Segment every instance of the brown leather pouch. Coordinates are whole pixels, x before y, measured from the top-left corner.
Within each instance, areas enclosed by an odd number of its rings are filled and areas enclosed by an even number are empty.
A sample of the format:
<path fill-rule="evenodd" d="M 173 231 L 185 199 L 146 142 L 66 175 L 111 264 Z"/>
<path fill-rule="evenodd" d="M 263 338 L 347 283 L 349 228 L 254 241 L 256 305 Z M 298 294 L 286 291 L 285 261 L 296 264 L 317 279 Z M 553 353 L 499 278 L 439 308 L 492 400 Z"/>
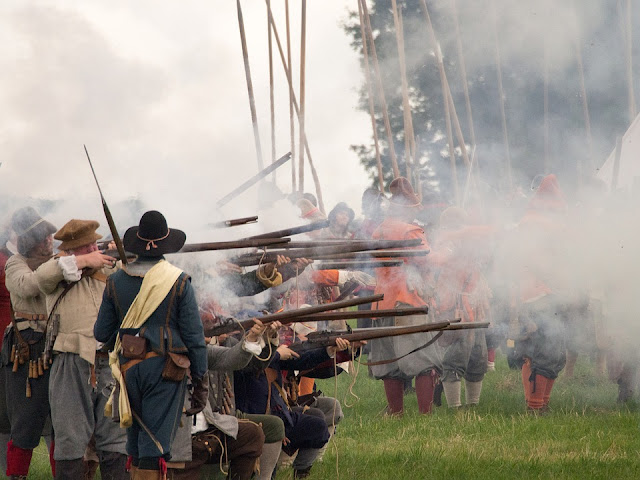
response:
<path fill-rule="evenodd" d="M 190 359 L 185 355 L 169 352 L 162 373 L 162 377 L 166 380 L 179 382 L 183 380 L 190 366 Z"/>
<path fill-rule="evenodd" d="M 147 340 L 143 337 L 136 336 L 128 334 L 124 334 L 121 338 L 122 353 L 125 358 L 132 359 L 139 359 L 143 360 L 147 352 Z"/>

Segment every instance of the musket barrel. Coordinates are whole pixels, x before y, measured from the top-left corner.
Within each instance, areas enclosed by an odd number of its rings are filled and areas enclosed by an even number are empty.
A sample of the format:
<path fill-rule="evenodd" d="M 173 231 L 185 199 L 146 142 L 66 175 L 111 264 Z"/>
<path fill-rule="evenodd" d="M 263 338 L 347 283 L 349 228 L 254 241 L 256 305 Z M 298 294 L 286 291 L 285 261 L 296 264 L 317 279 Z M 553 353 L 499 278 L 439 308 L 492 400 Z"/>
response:
<path fill-rule="evenodd" d="M 328 220 L 320 220 L 309 224 L 296 227 L 289 228 L 276 231 L 248 237 L 248 239 L 267 238 L 271 238 L 284 237 L 312 231 L 328 227 L 329 225 Z"/>
<path fill-rule="evenodd" d="M 251 217 L 246 217 L 234 219 L 226 220 L 214 223 L 212 226 L 215 228 L 223 228 L 237 226 L 244 225 L 257 222 L 259 216 L 249 216 Z"/>
<path fill-rule="evenodd" d="M 286 242 L 291 239 L 285 238 L 264 238 L 262 239 L 243 239 L 234 241 L 216 242 L 196 243 L 184 245 L 182 249 L 178 253 L 198 252 L 202 251 L 223 250 L 239 248 L 263 247 L 278 243 Z M 257 254 L 261 256 L 263 254 Z"/>
<path fill-rule="evenodd" d="M 285 324 L 294 322 L 297 318 L 317 313 L 364 304 L 378 302 L 384 298 L 383 293 L 371 296 L 361 297 L 335 302 L 296 309 L 257 317 L 263 324 L 267 324 L 279 321 Z M 232 321 L 214 327 L 204 332 L 206 337 L 216 336 L 242 329 L 247 330 L 254 324 L 253 319 L 238 321 L 230 319 Z"/>
<path fill-rule="evenodd" d="M 360 261 L 353 261 L 349 260 L 341 261 L 340 260 L 334 261 L 326 261 L 326 260 L 321 263 L 313 265 L 316 270 L 367 270 L 377 268 L 399 267 L 405 262 L 402 260 L 388 260 L 370 261 L 366 260 Z"/>
<path fill-rule="evenodd" d="M 420 315 L 426 315 L 428 312 L 428 306 L 422 307 L 411 307 L 392 309 L 368 310 L 363 310 L 340 312 L 329 312 L 310 315 L 306 315 L 302 317 L 304 322 L 319 321 L 327 321 L 360 318 L 377 318 L 401 316 Z"/>
<path fill-rule="evenodd" d="M 352 333 L 336 332 L 326 332 L 326 335 L 319 335 L 305 342 L 291 344 L 289 348 L 295 351 L 305 350 L 327 346 L 336 346 L 336 338 L 342 338 L 350 342 L 370 340 L 381 338 L 429 332 L 435 331 L 439 331 L 450 325 L 450 322 L 446 321 L 401 327 L 383 327 L 368 329 L 354 329 Z"/>

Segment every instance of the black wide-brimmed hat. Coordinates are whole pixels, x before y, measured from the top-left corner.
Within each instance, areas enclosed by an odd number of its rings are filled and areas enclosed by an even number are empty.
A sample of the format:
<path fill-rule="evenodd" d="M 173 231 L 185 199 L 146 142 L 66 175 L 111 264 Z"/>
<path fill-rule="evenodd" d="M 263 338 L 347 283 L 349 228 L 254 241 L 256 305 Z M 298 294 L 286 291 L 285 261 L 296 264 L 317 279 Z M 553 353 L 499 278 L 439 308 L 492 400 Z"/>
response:
<path fill-rule="evenodd" d="M 139 226 L 131 227 L 126 231 L 123 238 L 124 249 L 139 256 L 156 257 L 170 253 L 174 253 L 178 251 L 183 247 L 186 240 L 186 235 L 182 230 L 168 228 L 165 217 L 159 211 L 147 211 L 140 219 Z"/>

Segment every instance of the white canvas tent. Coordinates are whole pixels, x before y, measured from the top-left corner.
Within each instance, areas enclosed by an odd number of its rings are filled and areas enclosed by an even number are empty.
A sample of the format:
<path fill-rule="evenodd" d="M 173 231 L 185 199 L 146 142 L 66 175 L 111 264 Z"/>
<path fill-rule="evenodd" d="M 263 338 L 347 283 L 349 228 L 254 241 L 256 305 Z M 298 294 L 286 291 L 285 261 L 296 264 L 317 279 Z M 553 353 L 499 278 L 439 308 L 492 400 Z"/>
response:
<path fill-rule="evenodd" d="M 621 149 L 619 161 L 616 188 L 627 190 L 631 189 L 633 185 L 640 183 L 640 115 L 638 115 L 625 133 L 622 138 Z M 613 179 L 616 160 L 616 150 L 615 146 L 613 150 L 597 173 L 597 177 L 606 183 L 609 188 L 611 188 Z"/>

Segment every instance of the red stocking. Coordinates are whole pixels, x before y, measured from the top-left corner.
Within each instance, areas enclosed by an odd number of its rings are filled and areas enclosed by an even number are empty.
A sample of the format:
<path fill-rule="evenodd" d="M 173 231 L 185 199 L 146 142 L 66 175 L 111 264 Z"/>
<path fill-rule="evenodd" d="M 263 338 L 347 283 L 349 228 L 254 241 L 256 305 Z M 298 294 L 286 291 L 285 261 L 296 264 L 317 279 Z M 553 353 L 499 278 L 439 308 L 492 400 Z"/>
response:
<path fill-rule="evenodd" d="M 7 469 L 6 473 L 10 478 L 12 475 L 19 476 L 27 476 L 28 474 L 29 468 L 33 450 L 20 448 L 14 445 L 12 440 L 10 440 L 7 445 Z"/>
<path fill-rule="evenodd" d="M 404 382 L 401 380 L 390 378 L 383 379 L 385 392 L 388 403 L 388 414 L 403 414 L 404 390 Z"/>
<path fill-rule="evenodd" d="M 434 395 L 435 383 L 435 376 L 429 374 L 423 375 L 415 377 L 415 386 L 418 403 L 419 412 L 422 414 L 427 414 L 431 413 Z"/>

